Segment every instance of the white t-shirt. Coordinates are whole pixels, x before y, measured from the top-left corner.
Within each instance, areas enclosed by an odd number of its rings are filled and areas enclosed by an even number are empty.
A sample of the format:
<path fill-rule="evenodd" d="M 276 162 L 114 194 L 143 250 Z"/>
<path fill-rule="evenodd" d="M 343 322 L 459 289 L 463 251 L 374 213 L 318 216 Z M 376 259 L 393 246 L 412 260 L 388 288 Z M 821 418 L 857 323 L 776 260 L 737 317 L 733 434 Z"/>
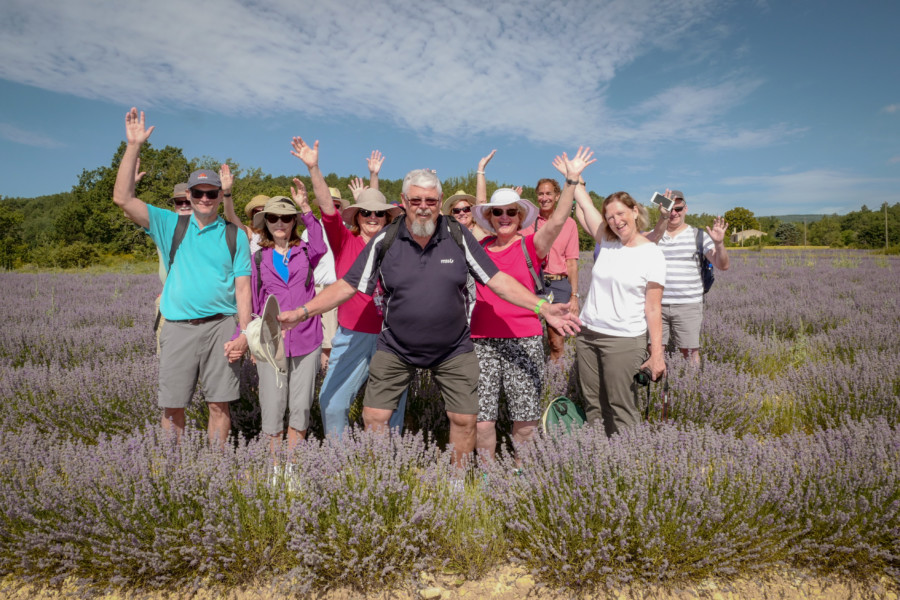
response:
<path fill-rule="evenodd" d="M 594 332 L 621 337 L 636 337 L 647 332 L 645 305 L 647 283 L 653 282 L 666 286 L 666 261 L 661 249 L 651 242 L 632 247 L 625 247 L 618 241 L 603 241 L 592 271 L 590 287 L 580 318 L 585 326 Z"/>
<path fill-rule="evenodd" d="M 324 235 L 324 226 L 323 228 L 323 234 L 327 251 L 320 259 L 314 270 L 314 280 L 316 285 L 325 286 L 332 284 L 336 282 L 336 277 L 334 256 L 329 243 L 327 235 Z M 301 240 L 308 242 L 308 235 L 306 229 L 301 234 Z M 318 219 L 321 227 L 322 224 L 321 219 Z"/>
<path fill-rule="evenodd" d="M 703 287 L 699 269 L 699 260 L 696 249 L 695 227 L 689 226 L 675 236 L 670 236 L 668 232 L 664 232 L 657 244 L 665 256 L 667 266 L 666 283 L 662 300 L 662 304 L 684 304 L 699 303 L 703 301 Z M 704 252 L 709 259 L 715 251 L 713 240 L 703 231 L 703 244 Z"/>

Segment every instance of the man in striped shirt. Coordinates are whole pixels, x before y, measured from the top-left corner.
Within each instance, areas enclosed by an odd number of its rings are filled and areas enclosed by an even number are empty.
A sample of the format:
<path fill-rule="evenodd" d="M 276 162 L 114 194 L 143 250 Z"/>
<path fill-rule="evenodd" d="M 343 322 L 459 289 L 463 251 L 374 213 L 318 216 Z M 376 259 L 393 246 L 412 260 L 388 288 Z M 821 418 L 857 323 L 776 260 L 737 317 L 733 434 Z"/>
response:
<path fill-rule="evenodd" d="M 662 297 L 663 345 L 668 345 L 670 334 L 674 346 L 680 350 L 684 357 L 695 363 L 701 362 L 699 350 L 703 308 L 703 287 L 699 266 L 700 258 L 697 254 L 696 229 L 685 222 L 687 210 L 685 198 L 680 190 L 667 191 L 666 196 L 675 201 L 670 213 L 660 208 L 660 217 L 654 229 L 645 236 L 658 244 L 666 258 L 666 284 Z M 728 270 L 730 263 L 724 244 L 724 237 L 728 225 L 721 216 L 717 216 L 712 227 L 705 227 L 705 233 L 701 231 L 703 253 L 718 270 Z"/>

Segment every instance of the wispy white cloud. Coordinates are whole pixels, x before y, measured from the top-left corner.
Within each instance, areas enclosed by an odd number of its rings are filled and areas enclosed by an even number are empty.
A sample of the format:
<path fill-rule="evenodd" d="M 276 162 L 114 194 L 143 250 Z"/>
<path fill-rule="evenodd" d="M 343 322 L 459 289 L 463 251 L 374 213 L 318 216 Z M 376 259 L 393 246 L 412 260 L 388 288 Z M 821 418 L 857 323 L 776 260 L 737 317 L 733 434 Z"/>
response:
<path fill-rule="evenodd" d="M 889 164 L 895 164 L 900 163 L 900 155 L 892 157 L 888 160 Z"/>
<path fill-rule="evenodd" d="M 19 144 L 41 148 L 51 149 L 64 147 L 64 144 L 48 136 L 23 129 L 14 125 L 7 123 L 0 123 L 0 138 Z"/>
<path fill-rule="evenodd" d="M 900 104 L 892 104 L 885 106 L 881 111 L 889 114 L 892 114 L 898 112 L 900 112 Z"/>
<path fill-rule="evenodd" d="M 637 153 L 661 141 L 686 140 L 713 148 L 764 146 L 795 130 L 781 123 L 756 129 L 727 123 L 724 117 L 762 84 L 754 78 L 677 86 L 628 110 L 611 109 L 608 94 L 617 73 L 649 51 L 672 48 L 693 29 L 718 26 L 714 21 L 723 4 L 714 0 L 581 0 L 526 0 L 514 3 L 487 3 L 480 0 L 460 0 L 455 3 L 353 0 L 314 2 L 307 0 L 202 0 L 193 3 L 165 0 L 139 4 L 106 0 L 47 3 L 28 0 L 7 0 L 0 9 L 0 77 L 50 90 L 147 108 L 164 106 L 234 114 L 288 114 L 296 110 L 311 116 L 379 118 L 433 139 L 492 134 L 519 136 L 538 142 L 566 144 L 613 140 Z"/>

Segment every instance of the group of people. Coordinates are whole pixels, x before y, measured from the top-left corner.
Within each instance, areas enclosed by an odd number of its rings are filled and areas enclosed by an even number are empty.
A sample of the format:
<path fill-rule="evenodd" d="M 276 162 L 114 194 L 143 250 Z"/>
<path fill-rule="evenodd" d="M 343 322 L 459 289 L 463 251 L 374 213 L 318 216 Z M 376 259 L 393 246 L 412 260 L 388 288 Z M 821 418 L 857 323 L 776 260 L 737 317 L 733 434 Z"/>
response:
<path fill-rule="evenodd" d="M 354 182 L 352 205 L 326 183 L 319 166 L 319 145 L 294 136 L 291 153 L 307 167 L 322 220 L 313 215 L 303 183 L 295 178 L 290 196 L 255 197 L 245 207 L 251 226 L 244 225 L 234 212 L 230 169 L 194 171 L 182 191 L 193 209 L 188 217 L 143 203 L 134 194 L 140 148 L 153 131 L 134 107 L 126 116 L 127 145 L 116 180 L 114 202 L 152 237 L 162 258 L 170 256 L 159 310 L 165 319 L 159 334 L 161 426 L 181 432 L 186 408 L 198 379 L 210 408 L 209 436 L 222 444 L 230 427 L 228 403 L 238 398 L 238 364 L 247 351 L 246 329 L 253 314 L 261 314 L 269 295 L 278 299 L 287 365 L 284 374 L 262 360 L 258 364 L 263 432 L 270 437 L 273 451 L 281 445 L 285 410 L 289 409 L 287 436 L 289 449 L 306 437 L 317 369 L 328 366 L 319 395 L 326 435 L 341 435 L 348 424 L 348 408 L 362 385 L 366 383 L 362 417 L 367 429 L 402 428 L 407 389 L 417 369 L 430 370 L 445 402 L 455 461 L 460 465 L 475 449 L 484 460 L 493 457 L 501 391 L 506 397 L 515 443 L 532 439 L 542 411 L 545 320 L 551 360 L 562 358 L 565 335 L 576 335 L 578 374 L 589 421 L 601 423 L 610 435 L 639 422 L 634 374 L 643 369 L 656 379 L 665 374 L 664 345 L 668 334 L 687 357 L 699 359 L 699 319 L 694 308 L 682 307 L 698 297 L 684 254 L 688 237 L 683 193 L 667 192 L 676 202 L 649 233 L 645 210 L 625 191 L 610 195 L 597 210 L 586 190 L 582 174 L 595 160 L 590 148 L 579 148 L 571 159 L 565 152 L 552 163 L 566 179 L 562 189 L 555 179 L 541 179 L 536 187 L 538 206 L 520 197 L 521 189 L 501 188 L 487 199 L 485 170 L 495 151 L 479 161 L 475 197 L 460 190 L 445 200 L 440 181 L 433 170 L 417 169 L 404 176 L 399 206 L 388 202 L 377 186 L 383 157 L 376 150 L 369 159 L 370 185 Z M 585 300 L 578 294 L 578 231 L 570 215 L 574 204 L 576 218 L 600 245 Z M 703 248 L 718 269 L 728 269 L 723 239 L 727 224 L 719 218 L 703 235 Z M 228 221 L 217 216 L 222 201 Z M 674 275 L 672 301 L 665 300 Z"/>

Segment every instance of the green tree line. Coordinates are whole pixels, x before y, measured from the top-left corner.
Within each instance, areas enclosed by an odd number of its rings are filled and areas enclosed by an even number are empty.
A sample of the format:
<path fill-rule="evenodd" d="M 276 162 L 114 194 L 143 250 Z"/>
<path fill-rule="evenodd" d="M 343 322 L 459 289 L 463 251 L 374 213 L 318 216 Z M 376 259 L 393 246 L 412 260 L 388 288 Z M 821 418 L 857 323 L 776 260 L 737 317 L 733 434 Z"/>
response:
<path fill-rule="evenodd" d="M 70 192 L 32 198 L 0 198 L 0 268 L 13 269 L 29 263 L 41 267 L 84 267 L 98 261 L 102 255 L 126 255 L 149 259 L 156 257 L 152 241 L 128 220 L 111 200 L 118 165 L 126 147 L 123 141 L 107 166 L 84 170 Z M 186 158 L 180 148 L 169 146 L 158 149 L 147 143 L 141 152 L 141 170 L 147 173 L 136 186 L 136 195 L 149 204 L 169 208 L 169 198 L 175 184 L 186 181 L 191 171 L 200 168 L 218 169 L 219 162 L 210 157 Z M 807 244 L 840 247 L 879 248 L 884 246 L 884 213 L 863 207 L 858 211 L 842 216 L 827 216 L 807 226 Z M 235 209 L 240 216 L 246 203 L 255 195 L 288 195 L 293 175 L 272 176 L 257 168 L 243 168 L 231 159 L 226 159 L 236 177 L 234 187 Z M 771 243 L 802 243 L 802 232 L 796 223 L 780 223 L 776 217 L 763 217 L 758 222 L 746 208 L 738 207 L 726 214 L 733 229 L 765 227 Z M 477 176 L 471 171 L 465 175 L 441 181 L 446 196 L 461 190 L 474 194 Z M 888 208 L 888 225 L 891 246 L 900 244 L 900 203 Z M 345 198 L 350 199 L 349 184 L 352 179 L 368 173 L 340 175 L 331 173 L 326 176 L 327 185 L 340 189 Z M 380 188 L 390 202 L 399 201 L 403 180 L 380 179 Z M 688 215 L 687 222 L 699 228 L 712 224 L 714 215 Z M 588 233 L 579 229 L 581 250 L 593 249 L 594 241 Z M 508 183 L 488 181 L 488 196 Z M 522 196 L 533 201 L 536 196 L 534 187 L 524 186 Z M 651 206 L 649 213 L 651 226 L 657 221 L 658 210 Z M 604 196 L 590 192 L 598 209 Z M 309 177 L 301 174 L 301 178 L 314 198 Z"/>

